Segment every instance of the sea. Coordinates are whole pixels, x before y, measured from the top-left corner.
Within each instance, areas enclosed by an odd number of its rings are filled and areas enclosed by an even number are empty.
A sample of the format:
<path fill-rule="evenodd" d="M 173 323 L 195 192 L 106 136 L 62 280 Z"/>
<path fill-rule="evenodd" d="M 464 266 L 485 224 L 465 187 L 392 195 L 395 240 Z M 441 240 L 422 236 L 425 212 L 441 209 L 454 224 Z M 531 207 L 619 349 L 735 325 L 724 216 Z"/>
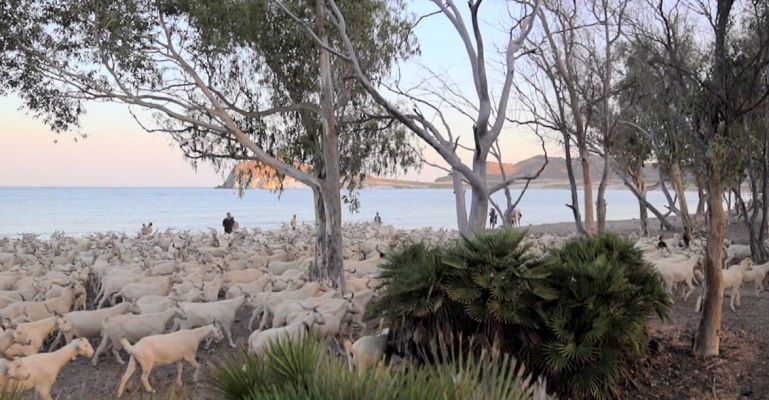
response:
<path fill-rule="evenodd" d="M 193 188 L 123 187 L 0 187 L 0 236 L 17 237 L 26 232 L 46 237 L 57 231 L 74 236 L 82 236 L 97 232 L 124 232 L 135 235 L 144 223 L 152 222 L 156 229 L 193 230 L 221 229 L 221 224 L 226 212 L 231 212 L 241 227 L 271 229 L 288 223 L 295 213 L 298 222 L 312 223 L 314 219 L 312 191 L 305 189 L 288 189 L 279 194 L 268 190 L 249 190 L 242 194 L 232 189 Z M 376 188 L 358 192 L 359 208 L 353 212 L 346 206 L 342 215 L 344 223 L 371 221 L 377 211 L 384 223 L 403 228 L 427 227 L 456 229 L 456 213 L 453 190 L 449 189 L 414 189 Z M 571 211 L 564 205 L 570 202 L 570 191 L 555 189 L 529 189 L 519 204 L 522 215 L 522 225 L 564 222 L 573 221 Z M 631 192 L 623 190 L 608 190 L 606 194 L 608 220 L 625 220 L 639 217 L 638 204 Z M 648 200 L 663 211 L 666 203 L 663 193 L 654 191 L 648 194 Z M 501 204 L 505 204 L 504 194 L 498 192 L 493 198 Z M 696 193 L 686 194 L 691 204 L 696 204 Z"/>

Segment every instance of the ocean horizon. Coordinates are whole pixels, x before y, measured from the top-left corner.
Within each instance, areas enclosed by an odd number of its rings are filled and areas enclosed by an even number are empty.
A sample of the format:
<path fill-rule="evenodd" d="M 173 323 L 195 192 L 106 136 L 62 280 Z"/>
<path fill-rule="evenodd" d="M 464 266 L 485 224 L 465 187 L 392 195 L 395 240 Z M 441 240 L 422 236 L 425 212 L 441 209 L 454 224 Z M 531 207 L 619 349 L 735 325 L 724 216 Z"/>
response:
<path fill-rule="evenodd" d="M 155 229 L 194 230 L 221 229 L 221 222 L 226 212 L 231 212 L 242 227 L 266 229 L 273 229 L 289 222 L 295 213 L 299 223 L 313 223 L 312 191 L 308 189 L 286 189 L 280 194 L 267 190 L 248 190 L 240 197 L 237 189 L 216 189 L 208 187 L 110 187 L 0 186 L 0 236 L 11 237 L 26 233 L 48 236 L 57 231 L 76 236 L 109 231 L 136 234 L 144 223 L 153 222 Z M 360 208 L 356 213 L 344 206 L 343 223 L 370 222 L 378 211 L 386 223 L 401 228 L 417 228 L 424 227 L 456 229 L 456 216 L 453 190 L 447 189 L 368 188 L 358 193 Z M 522 226 L 573 221 L 571 210 L 564 205 L 570 201 L 570 191 L 563 189 L 528 189 L 519 206 L 522 213 Z M 606 194 L 608 220 L 627 220 L 639 217 L 638 204 L 631 192 L 624 190 L 608 190 Z M 661 208 L 666 202 L 663 193 L 655 191 L 648 194 L 648 201 Z M 498 193 L 492 198 L 501 205 L 506 204 L 503 193 Z M 696 201 L 696 193 L 687 193 L 690 202 Z"/>

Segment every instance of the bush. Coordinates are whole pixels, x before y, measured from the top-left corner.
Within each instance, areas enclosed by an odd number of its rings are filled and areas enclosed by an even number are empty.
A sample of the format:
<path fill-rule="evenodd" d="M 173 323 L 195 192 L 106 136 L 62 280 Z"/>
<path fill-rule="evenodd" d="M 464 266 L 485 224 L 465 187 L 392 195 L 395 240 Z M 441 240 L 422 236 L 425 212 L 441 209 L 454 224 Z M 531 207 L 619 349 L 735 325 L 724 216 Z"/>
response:
<path fill-rule="evenodd" d="M 488 234 L 479 234 L 471 238 L 465 238 L 449 249 L 430 249 L 422 244 L 416 244 L 390 255 L 381 267 L 381 276 L 387 288 L 387 293 L 369 309 L 369 317 L 383 317 L 389 320 L 391 331 L 401 333 L 396 336 L 402 348 L 413 332 L 422 328 L 427 331 L 420 343 L 422 350 L 433 340 L 455 341 L 460 337 L 473 337 L 481 333 L 490 341 L 497 339 L 509 349 L 528 348 L 530 344 L 538 342 L 537 331 L 540 327 L 539 306 L 543 299 L 555 299 L 554 294 L 545 281 L 547 274 L 541 262 L 533 256 L 524 242 L 525 232 L 512 230 Z"/>
<path fill-rule="evenodd" d="M 493 362 L 485 354 L 478 357 L 457 357 L 444 364 L 429 368 L 406 367 L 398 368 L 381 365 L 361 373 L 354 373 L 349 371 L 345 360 L 328 352 L 326 342 L 310 335 L 299 342 L 282 341 L 274 344 L 261 359 L 246 354 L 218 363 L 211 382 L 216 391 L 226 400 L 255 400 L 354 399 L 359 400 L 442 399 L 504 399 L 515 400 L 532 399 L 535 388 L 525 376 L 523 368 L 516 365 L 515 361 L 507 357 Z"/>
<path fill-rule="evenodd" d="M 456 246 L 445 249 L 430 249 L 422 245 L 414 245 L 390 256 L 382 268 L 382 276 L 388 291 L 370 310 L 370 317 L 385 317 L 400 343 L 412 339 L 411 334 L 420 329 L 428 331 L 422 336 L 456 342 L 457 338 L 485 336 L 485 346 L 497 342 L 500 349 L 511 353 L 525 362 L 532 371 L 544 375 L 559 392 L 574 398 L 610 398 L 617 394 L 619 383 L 642 353 L 648 341 L 644 330 L 646 322 L 652 313 L 666 319 L 670 300 L 659 276 L 630 241 L 608 234 L 570 241 L 543 260 L 536 259 L 523 241 L 526 232 L 509 230 L 462 239 Z"/>
<path fill-rule="evenodd" d="M 631 372 L 630 368 L 640 357 L 648 342 L 645 325 L 650 315 L 655 312 L 660 318 L 666 318 L 670 300 L 659 275 L 643 259 L 641 252 L 629 241 L 610 234 L 604 234 L 587 239 L 577 239 L 569 242 L 551 254 L 547 262 L 549 274 L 547 279 L 551 288 L 557 291 L 558 299 L 543 306 L 543 316 L 547 330 L 541 334 L 545 339 L 534 360 L 536 367 L 544 373 L 553 387 L 575 398 L 588 398 L 607 399 L 617 395 L 620 380 Z"/>

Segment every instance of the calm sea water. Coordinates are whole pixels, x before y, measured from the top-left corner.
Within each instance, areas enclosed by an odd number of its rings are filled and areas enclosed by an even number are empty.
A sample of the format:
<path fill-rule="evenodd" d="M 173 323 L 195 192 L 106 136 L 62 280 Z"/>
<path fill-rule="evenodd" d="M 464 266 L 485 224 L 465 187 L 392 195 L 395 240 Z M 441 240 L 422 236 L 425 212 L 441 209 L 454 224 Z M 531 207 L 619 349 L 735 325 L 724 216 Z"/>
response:
<path fill-rule="evenodd" d="M 299 189 L 287 190 L 280 195 L 264 190 L 251 190 L 240 198 L 235 190 L 200 188 L 90 188 L 36 187 L 0 187 L 0 236 L 13 236 L 23 233 L 34 233 L 46 236 L 57 230 L 73 235 L 110 231 L 137 233 L 143 222 L 152 221 L 157 228 L 192 229 L 204 230 L 210 227 L 221 229 L 221 222 L 227 210 L 232 213 L 241 226 L 266 229 L 275 228 L 290 221 L 292 214 L 296 214 L 299 222 L 313 222 L 312 191 Z M 451 189 L 368 189 L 360 193 L 360 211 L 355 213 L 345 210 L 343 216 L 344 222 L 371 221 L 376 210 L 381 214 L 384 223 L 406 228 L 430 226 L 437 228 L 456 228 L 454 198 Z M 569 209 L 563 205 L 570 200 L 569 190 L 529 190 L 520 204 L 523 225 L 571 221 L 572 217 Z M 637 202 L 631 193 L 626 191 L 607 191 L 609 220 L 638 218 Z M 665 204 L 664 197 L 661 192 L 651 192 L 648 199 L 655 205 Z M 504 204 L 504 198 L 500 195 L 496 199 Z"/>

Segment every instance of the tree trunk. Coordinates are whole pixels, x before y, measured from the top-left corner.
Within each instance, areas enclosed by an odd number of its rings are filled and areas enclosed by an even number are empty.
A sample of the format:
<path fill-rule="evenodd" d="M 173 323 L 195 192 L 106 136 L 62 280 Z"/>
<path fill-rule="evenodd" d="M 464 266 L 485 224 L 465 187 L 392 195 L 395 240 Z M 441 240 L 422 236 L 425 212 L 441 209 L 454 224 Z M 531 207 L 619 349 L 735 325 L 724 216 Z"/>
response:
<path fill-rule="evenodd" d="M 675 192 L 678 197 L 681 219 L 683 227 L 683 239 L 686 244 L 690 242 L 693 229 L 691 218 L 688 208 L 688 203 L 685 194 L 685 189 L 682 172 L 679 164 L 677 160 L 674 160 L 671 164 L 671 178 L 673 182 Z"/>
<path fill-rule="evenodd" d="M 705 187 L 706 183 L 702 182 L 702 178 L 700 174 L 696 174 L 697 178 L 698 199 L 698 203 L 694 219 L 696 221 L 701 221 L 705 212 L 705 206 L 707 202 L 707 196 L 705 191 Z"/>
<path fill-rule="evenodd" d="M 583 179 L 583 183 L 584 217 L 584 225 L 585 233 L 589 236 L 595 234 L 596 232 L 594 213 L 594 204 L 592 188 L 593 184 L 589 159 L 589 153 L 587 146 L 586 139 L 582 138 L 581 140 L 578 140 L 578 148 L 580 157 Z"/>
<path fill-rule="evenodd" d="M 334 111 L 334 88 L 329 51 L 321 45 L 319 62 L 321 94 L 320 98 L 323 132 L 322 146 L 325 175 L 321 183 L 321 191 L 324 202 L 326 221 L 326 230 L 325 273 L 336 289 L 343 293 L 345 289 L 345 283 L 343 267 L 343 247 L 341 217 L 340 170 L 339 144 Z M 328 43 L 328 37 L 325 27 L 325 7 L 324 2 L 316 0 L 316 27 L 318 31 L 318 35 L 323 43 Z"/>
<path fill-rule="evenodd" d="M 570 185 L 571 198 L 572 202 L 571 205 L 566 205 L 572 210 L 577 230 L 580 235 L 586 235 L 580 211 L 576 180 L 572 163 L 570 140 L 568 132 L 563 132 L 565 161 Z"/>
<path fill-rule="evenodd" d="M 314 280 L 319 280 L 324 277 L 323 269 L 322 266 L 325 265 L 326 243 L 326 213 L 322 194 L 319 188 L 313 187 L 314 206 L 316 226 L 316 237 L 314 263 L 310 266 L 310 278 Z"/>
<path fill-rule="evenodd" d="M 665 179 L 662 172 L 662 169 L 658 167 L 658 174 L 660 181 L 660 188 L 667 200 L 668 204 L 669 213 L 672 213 L 676 215 L 680 215 L 680 212 L 677 207 L 674 200 L 669 191 L 665 182 Z"/>
<path fill-rule="evenodd" d="M 615 173 L 622 179 L 624 184 L 638 200 L 640 204 L 643 204 L 645 209 L 652 212 L 658 219 L 663 227 L 669 230 L 674 230 L 673 226 L 662 213 L 646 200 L 646 194 L 645 185 L 642 193 L 621 168 L 616 161 L 613 164 Z M 643 183 L 642 179 L 640 183 Z"/>
<path fill-rule="evenodd" d="M 609 153 L 608 145 L 604 146 L 603 166 L 603 170 L 597 193 L 596 209 L 597 219 L 597 231 L 600 233 L 605 231 L 607 206 L 605 196 L 606 191 L 610 174 L 610 163 L 611 157 Z"/>
<path fill-rule="evenodd" d="M 473 171 L 481 180 L 485 185 L 482 187 L 476 187 L 476 185 L 471 185 L 471 201 L 470 214 L 468 220 L 467 229 L 470 234 L 483 231 L 485 229 L 489 203 L 487 190 L 485 186 L 486 180 L 486 155 L 476 155 L 473 165 Z"/>
<path fill-rule="evenodd" d="M 639 193 L 639 197 L 638 201 L 639 205 L 639 216 L 642 236 L 646 237 L 649 235 L 648 226 L 648 215 L 645 183 L 643 179 L 643 164 L 637 166 L 632 176 L 635 185 L 638 189 Z"/>
<path fill-rule="evenodd" d="M 704 302 L 703 314 L 700 320 L 694 345 L 694 353 L 699 356 L 708 357 L 719 355 L 719 335 L 721 324 L 723 300 L 722 274 L 723 264 L 723 245 L 725 237 L 725 221 L 722 203 L 723 189 L 720 171 L 711 171 L 708 187 L 708 222 L 707 245 L 705 257 L 705 283 L 706 291 Z"/>
<path fill-rule="evenodd" d="M 461 176 L 459 172 L 453 169 L 451 173 L 453 186 L 454 190 L 456 211 L 458 231 L 462 234 L 465 235 L 469 234 L 468 227 L 468 222 L 466 206 L 465 190 Z"/>

